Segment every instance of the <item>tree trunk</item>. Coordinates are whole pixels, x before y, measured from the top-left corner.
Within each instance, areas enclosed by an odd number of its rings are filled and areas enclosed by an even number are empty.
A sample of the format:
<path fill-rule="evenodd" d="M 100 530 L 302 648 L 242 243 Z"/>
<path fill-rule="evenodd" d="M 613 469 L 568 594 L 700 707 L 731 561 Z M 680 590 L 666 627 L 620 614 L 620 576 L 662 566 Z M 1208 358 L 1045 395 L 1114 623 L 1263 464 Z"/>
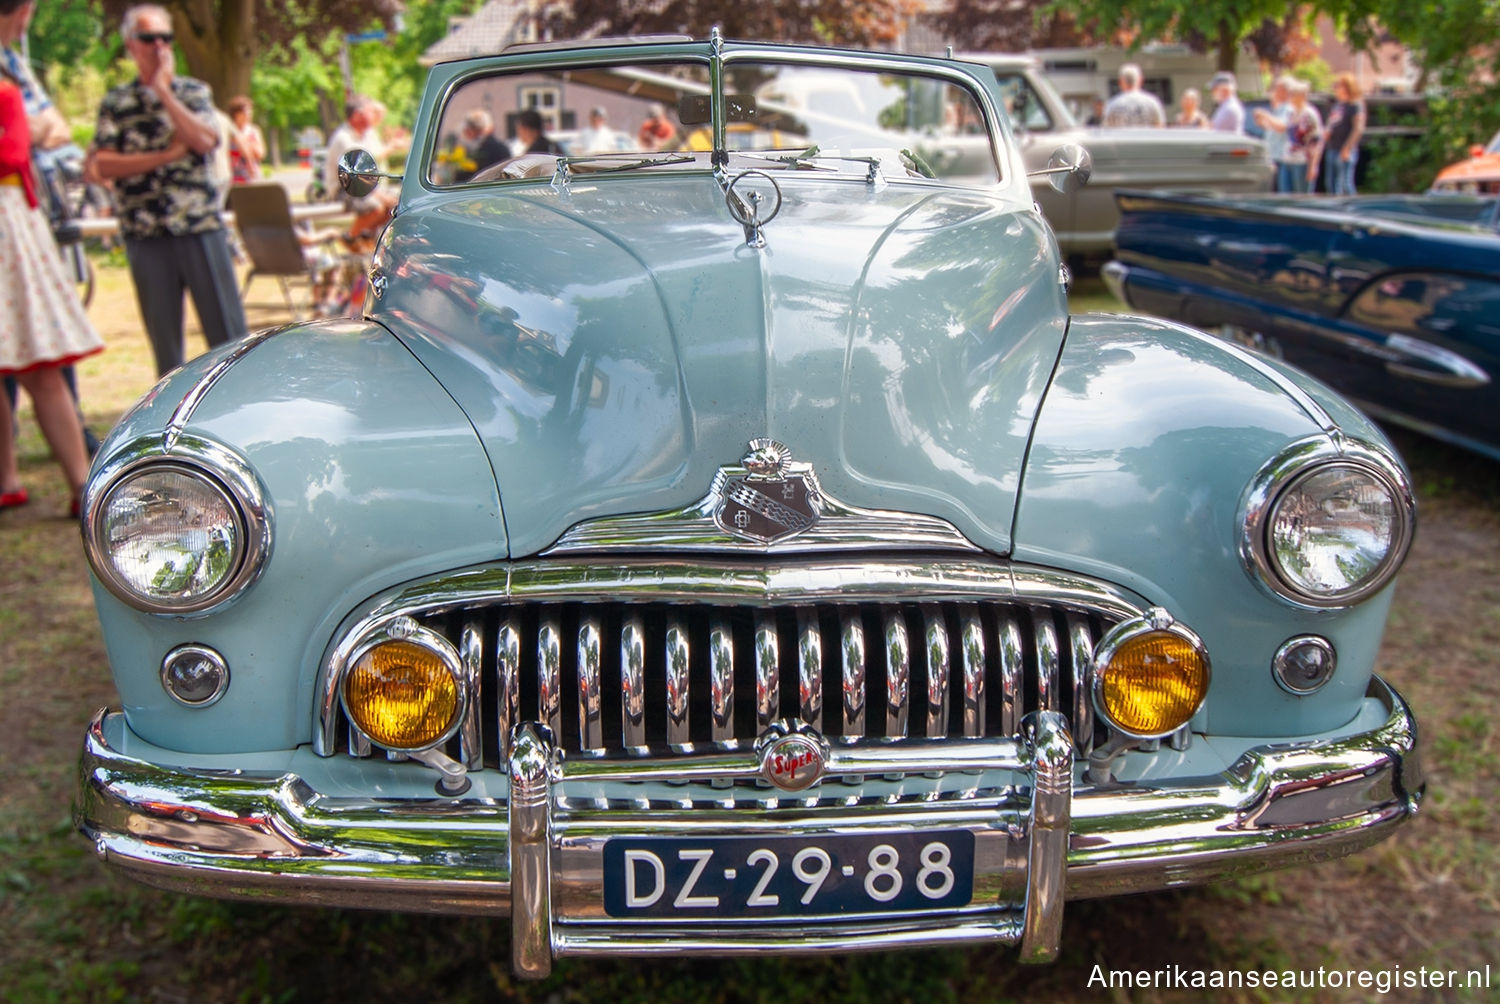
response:
<path fill-rule="evenodd" d="M 1233 25 L 1226 20 L 1219 23 L 1218 30 L 1217 48 L 1218 56 L 1218 70 L 1234 73 L 1236 68 L 1239 45 L 1240 40 Z"/>
<path fill-rule="evenodd" d="M 222 109 L 234 95 L 248 95 L 255 54 L 255 13 L 257 0 L 189 0 L 174 9 L 174 25 L 178 43 L 188 67 L 188 73 L 208 84 L 213 92 L 215 104 Z"/>

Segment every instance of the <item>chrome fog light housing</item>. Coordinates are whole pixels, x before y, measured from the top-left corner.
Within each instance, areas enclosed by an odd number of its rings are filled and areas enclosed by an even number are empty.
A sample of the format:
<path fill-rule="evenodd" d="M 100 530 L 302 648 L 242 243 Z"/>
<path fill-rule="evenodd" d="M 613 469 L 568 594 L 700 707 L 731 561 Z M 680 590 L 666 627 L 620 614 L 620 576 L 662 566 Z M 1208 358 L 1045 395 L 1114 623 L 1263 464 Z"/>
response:
<path fill-rule="evenodd" d="M 415 752 L 440 746 L 456 733 L 468 700 L 459 653 L 440 635 L 406 618 L 401 618 L 370 637 L 354 652 L 340 682 L 340 696 L 347 715 L 363 735 L 382 748 L 403 752 Z"/>
<path fill-rule="evenodd" d="M 114 595 L 137 609 L 163 614 L 185 614 L 212 608 L 239 594 L 259 573 L 269 550 L 269 526 L 258 482 L 245 463 L 218 446 L 199 440 L 180 441 L 172 455 L 161 455 L 158 441 L 145 456 L 130 449 L 103 467 L 87 494 L 84 517 L 84 536 L 90 564 L 102 584 Z"/>
<path fill-rule="evenodd" d="M 167 693 L 182 705 L 198 708 L 207 707 L 217 702 L 228 688 L 230 676 L 227 664 L 221 655 L 214 649 L 199 645 L 183 645 L 174 649 L 164 658 L 160 673 L 162 684 Z"/>
<path fill-rule="evenodd" d="M 1248 570 L 1277 595 L 1301 607 L 1328 608 L 1349 606 L 1377 592 L 1391 581 L 1407 555 L 1414 529 L 1415 505 L 1409 482 L 1400 467 L 1387 455 L 1365 445 L 1321 439 L 1299 443 L 1265 468 L 1247 493 L 1242 551 Z"/>
<path fill-rule="evenodd" d="M 1317 692 L 1331 680 L 1337 665 L 1337 655 L 1332 643 L 1320 636 L 1308 635 L 1290 639 L 1280 647 L 1273 657 L 1272 665 L 1273 677 L 1282 689 L 1296 696 L 1305 696 Z"/>
<path fill-rule="evenodd" d="M 1166 737 L 1188 723 L 1205 701 L 1212 673 L 1207 650 L 1196 634 L 1174 621 L 1164 609 L 1152 608 L 1144 617 L 1120 623 L 1102 638 L 1094 655 L 1091 683 L 1095 710 L 1114 729 L 1135 740 Z"/>

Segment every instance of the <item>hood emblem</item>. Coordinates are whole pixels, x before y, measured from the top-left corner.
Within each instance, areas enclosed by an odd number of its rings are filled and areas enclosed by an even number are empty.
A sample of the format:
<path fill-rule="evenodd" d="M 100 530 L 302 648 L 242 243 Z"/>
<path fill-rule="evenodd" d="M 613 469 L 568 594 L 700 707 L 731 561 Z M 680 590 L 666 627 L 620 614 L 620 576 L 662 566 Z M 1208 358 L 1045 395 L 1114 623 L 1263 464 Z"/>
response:
<path fill-rule="evenodd" d="M 772 543 L 809 530 L 818 522 L 821 511 L 821 494 L 810 464 L 792 463 L 788 448 L 776 441 L 762 438 L 750 441 L 749 450 L 738 468 L 725 466 L 715 480 L 714 518 L 717 525 L 730 535 L 761 543 Z"/>
<path fill-rule="evenodd" d="M 760 774 L 765 781 L 785 791 L 801 791 L 820 781 L 826 769 L 830 753 L 826 741 L 814 730 L 804 727 L 791 731 L 788 722 L 779 722 L 770 726 L 759 742 Z"/>

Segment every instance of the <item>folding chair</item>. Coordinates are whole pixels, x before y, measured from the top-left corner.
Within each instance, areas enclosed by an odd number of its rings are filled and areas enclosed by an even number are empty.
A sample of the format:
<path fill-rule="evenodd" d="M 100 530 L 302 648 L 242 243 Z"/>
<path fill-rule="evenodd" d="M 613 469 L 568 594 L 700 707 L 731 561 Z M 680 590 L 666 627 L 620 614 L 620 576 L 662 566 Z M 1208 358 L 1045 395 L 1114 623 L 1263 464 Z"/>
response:
<path fill-rule="evenodd" d="M 233 213 L 242 243 L 251 263 L 240 295 L 243 301 L 254 278 L 261 275 L 277 277 L 288 309 L 299 320 L 305 314 L 296 307 L 290 287 L 289 279 L 300 278 L 308 282 L 310 309 L 314 276 L 293 218 L 287 190 L 279 182 L 259 182 L 230 187 L 226 208 Z"/>

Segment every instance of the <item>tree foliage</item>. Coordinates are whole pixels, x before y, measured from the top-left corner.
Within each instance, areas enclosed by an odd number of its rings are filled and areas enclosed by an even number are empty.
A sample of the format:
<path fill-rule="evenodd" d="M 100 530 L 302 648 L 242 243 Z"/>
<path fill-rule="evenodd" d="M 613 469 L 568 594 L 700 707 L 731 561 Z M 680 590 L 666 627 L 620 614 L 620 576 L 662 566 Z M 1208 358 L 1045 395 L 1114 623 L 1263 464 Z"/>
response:
<path fill-rule="evenodd" d="M 1138 43 L 1176 39 L 1200 49 L 1215 49 L 1218 68 L 1233 71 L 1242 41 L 1267 20 L 1279 21 L 1288 13 L 1286 0 L 1197 0 L 1191 4 L 1178 0 L 1056 0 L 1056 8 L 1073 16 L 1081 23 L 1097 25 L 1098 33 L 1110 38 L 1129 38 Z"/>
<path fill-rule="evenodd" d="M 953 0 L 946 8 L 935 13 L 934 23 L 945 36 L 962 40 L 964 49 L 975 51 L 1020 52 L 1036 48 L 1057 48 L 1090 45 L 1100 40 L 1079 24 L 1078 15 L 1061 10 L 1052 0 Z"/>
<path fill-rule="evenodd" d="M 261 54 L 293 50 L 298 39 L 314 45 L 333 34 L 363 31 L 377 25 L 391 28 L 402 7 L 398 0 L 188 0 L 161 0 L 161 4 L 171 13 L 178 46 L 190 74 L 208 83 L 221 103 L 233 95 L 249 93 L 252 70 Z M 101 0 L 107 28 L 114 31 L 132 0 Z"/>
<path fill-rule="evenodd" d="M 756 2 L 721 0 L 574 0 L 569 4 L 553 4 L 544 15 L 544 26 L 556 37 L 567 37 L 683 33 L 704 38 L 712 26 L 719 26 L 726 37 L 865 46 L 896 40 L 907 20 L 923 7 L 917 0 L 760 0 Z"/>

